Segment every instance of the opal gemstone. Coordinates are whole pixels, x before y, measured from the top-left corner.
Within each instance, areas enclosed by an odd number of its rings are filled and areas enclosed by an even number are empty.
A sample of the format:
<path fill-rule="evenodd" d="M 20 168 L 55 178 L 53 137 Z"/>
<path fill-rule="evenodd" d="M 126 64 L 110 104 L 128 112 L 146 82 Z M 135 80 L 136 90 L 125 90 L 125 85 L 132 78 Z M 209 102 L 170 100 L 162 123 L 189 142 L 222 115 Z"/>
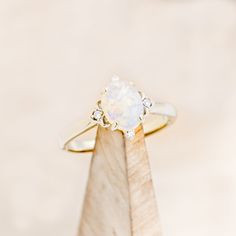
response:
<path fill-rule="evenodd" d="M 128 82 L 117 79 L 113 79 L 107 88 L 105 93 L 102 95 L 101 104 L 103 110 L 106 117 L 110 123 L 117 123 L 119 129 L 126 131 L 132 130 L 136 128 L 140 123 L 140 117 L 144 114 L 144 109 L 143 102 L 141 96 L 136 88 Z"/>

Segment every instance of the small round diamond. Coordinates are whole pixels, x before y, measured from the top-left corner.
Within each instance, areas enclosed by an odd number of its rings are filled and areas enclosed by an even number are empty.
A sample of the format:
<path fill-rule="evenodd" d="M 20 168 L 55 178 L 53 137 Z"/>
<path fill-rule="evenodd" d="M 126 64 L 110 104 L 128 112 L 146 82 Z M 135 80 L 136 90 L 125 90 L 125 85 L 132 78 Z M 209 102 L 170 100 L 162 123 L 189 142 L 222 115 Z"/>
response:
<path fill-rule="evenodd" d="M 135 129 L 140 123 L 140 116 L 142 116 L 144 112 L 144 108 L 142 99 L 139 93 L 136 88 L 129 83 L 116 79 L 117 80 L 112 80 L 101 99 L 101 105 L 106 117 L 111 124 L 115 122 L 121 130 L 126 131 Z"/>
<path fill-rule="evenodd" d="M 101 110 L 95 110 L 92 115 L 92 118 L 97 121 L 101 120 L 103 113 Z"/>
<path fill-rule="evenodd" d="M 143 105 L 147 108 L 151 108 L 152 104 L 152 101 L 148 98 L 144 98 L 143 103 Z"/>
<path fill-rule="evenodd" d="M 135 135 L 135 131 L 133 130 L 129 131 L 128 130 L 125 134 L 125 137 L 129 140 L 130 140 L 134 139 Z"/>

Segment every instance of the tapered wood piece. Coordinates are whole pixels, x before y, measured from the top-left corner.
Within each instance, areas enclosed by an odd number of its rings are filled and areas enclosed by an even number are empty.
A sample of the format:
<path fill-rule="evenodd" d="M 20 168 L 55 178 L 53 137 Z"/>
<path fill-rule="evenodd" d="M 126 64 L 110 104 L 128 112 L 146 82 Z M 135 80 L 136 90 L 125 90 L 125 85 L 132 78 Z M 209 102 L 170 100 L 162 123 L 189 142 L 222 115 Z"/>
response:
<path fill-rule="evenodd" d="M 79 231 L 79 236 L 161 236 L 159 219 L 157 210 L 148 158 L 145 144 L 143 130 L 141 126 L 137 129 L 136 138 L 132 141 L 126 140 L 121 132 L 117 131 L 113 131 L 99 127 L 98 130 L 94 154 L 92 159 L 87 187 L 81 219 Z"/>

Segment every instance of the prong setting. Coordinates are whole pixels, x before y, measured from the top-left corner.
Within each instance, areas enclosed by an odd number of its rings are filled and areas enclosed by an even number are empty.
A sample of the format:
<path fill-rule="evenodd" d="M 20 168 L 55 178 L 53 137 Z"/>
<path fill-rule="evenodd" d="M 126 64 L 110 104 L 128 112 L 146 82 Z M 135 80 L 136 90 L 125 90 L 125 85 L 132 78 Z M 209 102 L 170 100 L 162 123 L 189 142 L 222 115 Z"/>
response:
<path fill-rule="evenodd" d="M 107 128 L 111 126 L 111 125 L 108 120 L 107 120 L 105 116 L 103 116 L 102 121 L 101 119 L 100 125 L 105 128 Z"/>
<path fill-rule="evenodd" d="M 145 112 L 144 114 L 139 116 L 139 119 L 142 123 L 144 120 Z"/>
<path fill-rule="evenodd" d="M 100 108 L 98 109 L 102 111 L 101 101 L 100 99 L 97 103 L 97 107 Z"/>
<path fill-rule="evenodd" d="M 98 109 L 94 110 L 94 111 L 91 116 L 91 119 L 96 122 L 99 123 L 101 120 L 103 116 L 103 111 L 101 109 Z"/>
<path fill-rule="evenodd" d="M 112 131 L 119 130 L 123 132 L 125 136 L 128 140 L 132 140 L 135 136 L 135 130 L 138 126 L 144 122 L 145 118 L 148 114 L 153 104 L 150 98 L 146 97 L 143 92 L 136 90 L 136 89 L 132 82 L 131 83 L 123 81 L 116 75 L 114 75 L 111 82 L 102 94 L 101 100 L 97 101 L 97 108 L 93 112 L 91 116 L 92 121 L 101 126 L 105 128 L 110 127 Z"/>
<path fill-rule="evenodd" d="M 145 108 L 150 109 L 151 108 L 153 104 L 150 98 L 144 97 L 143 100 L 143 104 Z"/>
<path fill-rule="evenodd" d="M 144 93 L 142 91 L 138 91 L 138 92 L 140 95 L 140 96 L 142 99 L 142 101 L 145 97 Z"/>

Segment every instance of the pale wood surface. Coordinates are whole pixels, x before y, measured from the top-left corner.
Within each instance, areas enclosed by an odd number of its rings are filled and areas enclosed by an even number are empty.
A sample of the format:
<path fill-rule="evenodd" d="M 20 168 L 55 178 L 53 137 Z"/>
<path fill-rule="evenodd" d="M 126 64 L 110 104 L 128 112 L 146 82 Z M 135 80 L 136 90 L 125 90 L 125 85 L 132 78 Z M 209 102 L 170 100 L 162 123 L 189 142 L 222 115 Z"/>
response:
<path fill-rule="evenodd" d="M 99 128 L 97 138 L 95 150 L 91 164 L 88 183 L 80 225 L 79 236 L 161 236 L 160 227 L 157 208 L 153 188 L 148 158 L 142 128 L 137 129 L 137 136 L 132 142 L 125 139 L 120 131 L 113 132 L 108 129 Z"/>

